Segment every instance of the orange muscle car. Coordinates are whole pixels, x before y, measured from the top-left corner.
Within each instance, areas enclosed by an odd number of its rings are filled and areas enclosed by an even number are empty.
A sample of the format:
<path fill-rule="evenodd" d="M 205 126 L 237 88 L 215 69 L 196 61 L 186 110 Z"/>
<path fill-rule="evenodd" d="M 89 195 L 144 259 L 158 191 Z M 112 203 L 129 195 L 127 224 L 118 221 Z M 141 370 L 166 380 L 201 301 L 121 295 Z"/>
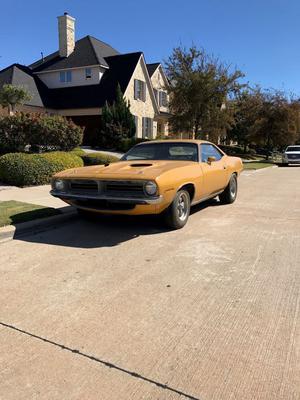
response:
<path fill-rule="evenodd" d="M 235 201 L 237 194 L 237 178 L 243 168 L 241 159 L 236 157 L 229 157 L 215 145 L 207 141 L 193 140 L 163 140 L 138 144 L 131 149 L 116 163 L 71 169 L 58 173 L 53 177 L 51 194 L 74 206 L 82 213 L 93 212 L 102 213 L 136 215 L 147 214 L 162 214 L 169 226 L 174 229 L 182 228 L 187 222 L 190 212 L 190 207 L 205 200 L 218 196 L 222 203 L 231 203 Z"/>

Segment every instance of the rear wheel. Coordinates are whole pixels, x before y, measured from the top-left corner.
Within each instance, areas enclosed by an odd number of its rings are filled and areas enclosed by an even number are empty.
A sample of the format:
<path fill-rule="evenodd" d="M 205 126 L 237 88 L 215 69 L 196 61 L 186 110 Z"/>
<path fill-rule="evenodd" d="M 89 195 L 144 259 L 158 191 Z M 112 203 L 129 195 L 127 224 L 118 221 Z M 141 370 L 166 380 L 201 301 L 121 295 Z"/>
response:
<path fill-rule="evenodd" d="M 180 229 L 186 224 L 190 214 L 190 197 L 189 193 L 185 190 L 179 190 L 176 195 L 173 201 L 166 211 L 165 214 L 165 221 L 168 226 L 173 229 Z"/>
<path fill-rule="evenodd" d="M 220 198 L 221 203 L 225 204 L 229 204 L 233 203 L 236 199 L 237 195 L 237 191 L 238 187 L 237 182 L 237 177 L 234 173 L 231 177 L 229 182 L 227 186 L 223 192 L 219 195 L 219 200 Z"/>

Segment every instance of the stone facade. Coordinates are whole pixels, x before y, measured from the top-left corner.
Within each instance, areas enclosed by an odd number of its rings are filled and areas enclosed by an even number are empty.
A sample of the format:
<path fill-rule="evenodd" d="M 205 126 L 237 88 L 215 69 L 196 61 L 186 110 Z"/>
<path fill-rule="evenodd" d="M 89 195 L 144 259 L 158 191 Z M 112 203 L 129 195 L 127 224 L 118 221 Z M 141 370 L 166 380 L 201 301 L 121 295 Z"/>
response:
<path fill-rule="evenodd" d="M 136 117 L 137 124 L 137 128 L 136 137 L 141 138 L 143 137 L 143 117 L 151 118 L 153 122 L 153 129 L 152 138 L 156 138 L 157 134 L 157 121 L 154 120 L 156 113 L 156 105 L 154 95 L 149 78 L 147 73 L 145 63 L 142 55 L 132 76 L 124 95 L 127 100 L 129 100 L 131 113 Z M 145 101 L 139 99 L 135 99 L 134 92 L 134 80 L 136 79 L 146 82 L 146 97 Z"/>
<path fill-rule="evenodd" d="M 165 114 L 169 113 L 169 108 L 170 107 L 166 106 L 159 105 L 159 98 L 157 98 L 158 105 L 159 107 L 159 111 L 163 114 L 159 114 L 156 118 L 157 122 L 157 135 L 160 136 L 168 136 L 169 132 L 169 127 L 168 118 Z M 151 78 L 151 81 L 154 89 L 158 91 L 158 94 L 161 90 L 162 91 L 166 92 L 166 84 L 167 84 L 162 67 L 160 65 L 153 74 Z M 169 102 L 169 97 L 167 94 L 167 102 Z"/>

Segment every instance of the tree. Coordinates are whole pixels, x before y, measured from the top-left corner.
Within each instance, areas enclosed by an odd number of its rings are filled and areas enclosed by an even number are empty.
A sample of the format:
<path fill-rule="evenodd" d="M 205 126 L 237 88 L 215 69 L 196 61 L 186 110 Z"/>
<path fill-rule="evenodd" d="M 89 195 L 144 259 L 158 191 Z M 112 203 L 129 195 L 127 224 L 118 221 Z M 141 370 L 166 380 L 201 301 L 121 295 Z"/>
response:
<path fill-rule="evenodd" d="M 237 141 L 239 144 L 244 146 L 244 152 L 250 143 L 264 147 L 267 155 L 276 148 L 282 148 L 290 143 L 294 143 L 299 136 L 300 124 L 299 116 L 300 112 L 300 105 L 299 101 L 290 101 L 284 93 L 276 90 L 264 90 L 257 86 L 253 89 L 248 89 L 242 92 L 234 103 L 235 113 L 235 123 L 229 133 L 229 138 Z"/>
<path fill-rule="evenodd" d="M 30 100 L 31 96 L 26 89 L 20 86 L 17 86 L 9 84 L 5 84 L 0 91 L 0 105 L 4 108 L 8 108 L 9 114 L 14 114 L 17 105 L 22 105 L 26 101 Z"/>
<path fill-rule="evenodd" d="M 240 91 L 243 86 L 238 80 L 244 76 L 240 70 L 231 70 L 230 66 L 223 64 L 217 59 L 207 54 L 203 49 L 199 50 L 194 46 L 188 49 L 181 47 L 174 48 L 173 52 L 166 62 L 165 65 L 169 83 L 167 87 L 170 97 L 170 111 L 172 115 L 171 122 L 172 128 L 178 132 L 187 131 L 193 139 L 198 137 L 215 139 L 221 132 L 230 127 L 233 122 L 232 114 L 226 104 L 229 99 L 236 96 Z"/>
<path fill-rule="evenodd" d="M 229 140 L 235 141 L 240 145 L 244 147 L 244 153 L 246 153 L 248 145 L 250 144 L 253 138 L 256 134 L 256 123 L 263 107 L 264 97 L 259 87 L 255 87 L 254 89 L 248 88 L 242 91 L 231 104 L 233 110 L 234 118 L 234 123 L 230 129 L 227 134 Z"/>
<path fill-rule="evenodd" d="M 282 148 L 288 144 L 294 143 L 297 138 L 298 131 L 297 130 L 297 117 L 299 117 L 283 92 L 271 90 L 262 92 L 263 98 L 263 103 L 254 127 L 252 138 L 257 144 L 261 144 L 268 150 L 267 154 L 275 148 Z"/>
<path fill-rule="evenodd" d="M 119 145 L 122 139 L 131 138 L 135 135 L 136 130 L 135 121 L 133 116 L 130 111 L 130 103 L 124 99 L 123 94 L 119 85 L 118 85 L 116 93 L 116 99 L 112 105 L 106 103 L 102 110 L 102 117 L 101 128 L 100 132 L 101 136 L 99 139 L 101 145 L 108 147 L 115 147 Z"/>

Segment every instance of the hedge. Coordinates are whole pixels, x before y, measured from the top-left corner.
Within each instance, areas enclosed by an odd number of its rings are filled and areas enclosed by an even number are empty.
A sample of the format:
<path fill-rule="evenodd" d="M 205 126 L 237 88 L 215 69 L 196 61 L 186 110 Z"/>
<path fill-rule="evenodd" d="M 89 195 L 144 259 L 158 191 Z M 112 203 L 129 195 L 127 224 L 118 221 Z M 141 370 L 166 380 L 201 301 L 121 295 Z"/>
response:
<path fill-rule="evenodd" d="M 75 148 L 81 144 L 83 136 L 83 130 L 71 121 L 56 115 L 53 116 L 47 115 L 16 113 L 15 115 L 0 117 L 0 153 L 20 152 L 24 152 L 26 146 L 29 146 L 31 152 L 36 152 L 54 150 L 58 150 L 69 151 Z"/>
<path fill-rule="evenodd" d="M 99 165 L 107 164 L 119 161 L 119 158 L 114 156 L 103 153 L 90 153 L 83 156 L 82 155 L 82 159 L 83 161 L 85 166 L 98 165 Z"/>
<path fill-rule="evenodd" d="M 0 180 L 5 183 L 17 186 L 25 186 L 49 184 L 52 176 L 55 173 L 69 168 L 78 167 L 82 167 L 83 163 L 82 159 L 76 155 L 70 153 L 58 152 L 51 152 L 53 153 L 39 154 L 9 153 L 1 157 L 0 158 Z"/>

